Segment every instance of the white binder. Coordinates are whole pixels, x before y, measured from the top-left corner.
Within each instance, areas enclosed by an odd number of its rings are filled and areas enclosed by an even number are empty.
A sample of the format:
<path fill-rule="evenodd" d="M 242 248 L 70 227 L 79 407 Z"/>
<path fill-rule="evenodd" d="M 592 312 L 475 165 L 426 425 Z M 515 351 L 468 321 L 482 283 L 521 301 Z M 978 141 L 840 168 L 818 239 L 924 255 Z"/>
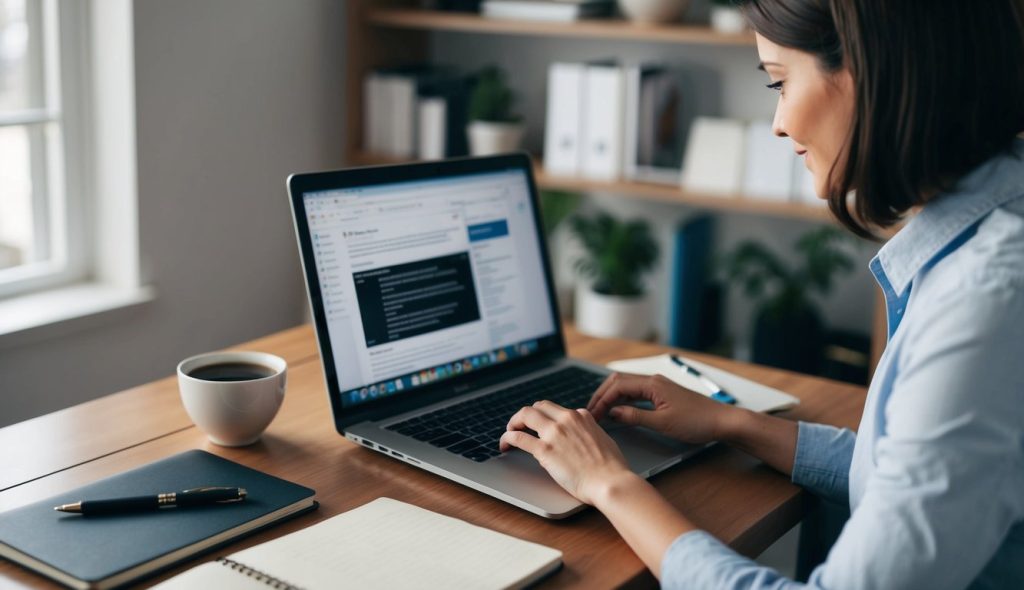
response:
<path fill-rule="evenodd" d="M 443 159 L 446 155 L 448 149 L 446 145 L 447 133 L 447 103 L 444 98 L 436 97 L 429 97 L 419 99 L 418 110 L 418 144 L 417 157 L 422 160 L 430 160 Z"/>
<path fill-rule="evenodd" d="M 609 63 L 587 64 L 585 75 L 585 85 L 583 139 L 582 176 L 595 180 L 614 181 L 622 176 L 623 161 L 625 82 L 625 75 L 623 69 L 617 65 Z"/>
<path fill-rule="evenodd" d="M 771 122 L 759 121 L 750 124 L 747 129 L 746 150 L 746 163 L 743 190 L 745 196 L 756 199 L 785 202 L 790 199 L 794 175 L 794 161 L 797 157 L 792 142 L 784 138 L 777 137 L 773 134 Z"/>
<path fill-rule="evenodd" d="M 376 73 L 369 73 L 364 80 L 364 122 L 364 148 L 375 154 L 385 154 L 389 152 L 390 142 L 390 130 L 387 124 L 388 113 L 390 109 L 389 94 L 383 77 Z"/>
<path fill-rule="evenodd" d="M 744 152 L 745 126 L 742 122 L 734 120 L 708 117 L 699 117 L 694 121 L 687 145 L 682 174 L 682 187 L 687 190 L 731 196 L 737 193 L 741 187 Z"/>
<path fill-rule="evenodd" d="M 547 106 L 545 134 L 544 167 L 549 174 L 561 176 L 576 176 L 580 175 L 581 151 L 581 135 L 583 120 L 583 91 L 585 64 L 579 63 L 553 63 L 549 68 Z"/>
<path fill-rule="evenodd" d="M 416 77 L 411 75 L 394 75 L 387 77 L 387 86 L 391 107 L 391 137 L 389 154 L 397 158 L 408 159 L 412 158 L 416 155 L 417 147 L 417 137 L 416 139 L 418 106 Z"/>

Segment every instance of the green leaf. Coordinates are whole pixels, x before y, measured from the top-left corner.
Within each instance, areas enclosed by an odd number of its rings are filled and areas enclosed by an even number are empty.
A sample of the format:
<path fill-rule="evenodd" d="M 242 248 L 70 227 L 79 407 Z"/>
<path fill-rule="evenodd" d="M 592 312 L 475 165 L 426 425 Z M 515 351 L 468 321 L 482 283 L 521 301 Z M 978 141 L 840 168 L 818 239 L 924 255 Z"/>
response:
<path fill-rule="evenodd" d="M 513 112 L 514 94 L 505 82 L 505 73 L 499 67 L 492 65 L 486 67 L 478 73 L 469 98 L 468 117 L 470 121 L 481 121 L 505 123 L 517 123 L 521 118 Z"/>
<path fill-rule="evenodd" d="M 598 211 L 592 217 L 574 216 L 569 219 L 570 228 L 585 250 L 585 256 L 576 262 L 576 268 L 584 276 L 593 280 L 594 289 L 604 294 L 624 296 L 636 296 L 644 293 L 643 277 L 657 262 L 659 255 L 659 246 L 651 234 L 649 225 L 644 221 L 637 220 L 621 222 L 605 212 Z"/>
<path fill-rule="evenodd" d="M 746 296 L 755 301 L 761 307 L 774 313 L 785 313 L 810 306 L 809 294 L 815 290 L 825 295 L 831 288 L 837 276 L 853 270 L 854 262 L 848 251 L 853 241 L 852 237 L 834 227 L 827 226 L 805 233 L 796 240 L 794 247 L 802 262 L 795 268 L 787 268 L 777 256 L 760 244 L 750 241 L 744 242 L 720 258 L 717 264 L 720 272 L 727 281 L 742 289 Z"/>

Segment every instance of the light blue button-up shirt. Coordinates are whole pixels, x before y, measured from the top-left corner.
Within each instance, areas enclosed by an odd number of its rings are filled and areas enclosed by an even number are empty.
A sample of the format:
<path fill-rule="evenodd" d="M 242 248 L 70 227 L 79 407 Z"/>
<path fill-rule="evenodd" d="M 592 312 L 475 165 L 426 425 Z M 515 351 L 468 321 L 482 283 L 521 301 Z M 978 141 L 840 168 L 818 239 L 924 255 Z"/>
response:
<path fill-rule="evenodd" d="M 814 588 L 1024 588 L 1024 141 L 1017 139 L 1011 151 L 991 159 L 960 181 L 955 190 L 930 202 L 880 250 L 869 266 L 886 296 L 889 340 L 870 387 L 858 432 L 800 422 L 792 481 L 830 500 L 849 503 L 853 513 L 824 563 L 814 570 L 806 586 Z M 737 554 L 702 530 L 679 536 L 662 559 L 662 585 L 667 588 L 759 589 L 804 587 Z"/>

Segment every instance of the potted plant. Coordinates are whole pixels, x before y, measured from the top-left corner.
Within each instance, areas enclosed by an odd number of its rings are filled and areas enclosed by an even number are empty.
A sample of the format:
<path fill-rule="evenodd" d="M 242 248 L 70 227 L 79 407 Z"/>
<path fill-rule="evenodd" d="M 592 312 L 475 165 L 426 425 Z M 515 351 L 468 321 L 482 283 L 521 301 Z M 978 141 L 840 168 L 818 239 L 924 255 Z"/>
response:
<path fill-rule="evenodd" d="M 758 243 L 747 241 L 725 256 L 722 265 L 728 280 L 742 287 L 747 296 L 756 302 L 755 322 L 752 345 L 752 362 L 808 373 L 816 373 L 821 364 L 825 333 L 820 314 L 810 298 L 812 292 L 827 295 L 837 275 L 849 272 L 853 267 L 853 260 L 843 247 L 851 239 L 835 227 L 824 227 L 804 234 L 796 241 L 795 248 L 799 255 L 798 267 L 789 268 L 774 254 Z"/>
<path fill-rule="evenodd" d="M 671 22 L 679 20 L 689 4 L 689 0 L 618 0 L 618 4 L 621 11 L 626 17 L 635 22 L 642 23 L 660 23 Z"/>
<path fill-rule="evenodd" d="M 573 216 L 570 221 L 573 232 L 583 246 L 585 255 L 576 262 L 577 270 L 591 282 L 577 286 L 576 309 L 577 328 L 583 333 L 599 337 L 646 338 L 650 331 L 650 302 L 642 281 L 643 275 L 652 268 L 659 256 L 659 249 L 646 222 L 639 220 L 622 222 L 603 212 L 598 212 L 592 217 Z"/>
<path fill-rule="evenodd" d="M 545 190 L 540 192 L 540 208 L 541 218 L 547 240 L 548 252 L 554 280 L 556 298 L 561 316 L 566 318 L 571 317 L 573 310 L 573 286 L 571 280 L 565 280 L 566 273 L 560 272 L 562 258 L 559 254 L 562 250 L 556 233 L 563 223 L 577 208 L 582 199 L 582 194 L 558 190 Z"/>
<path fill-rule="evenodd" d="M 737 6 L 734 0 L 711 0 L 711 9 L 710 18 L 711 26 L 715 31 L 726 34 L 735 34 L 740 33 L 746 30 L 747 26 L 746 20 Z"/>
<path fill-rule="evenodd" d="M 472 156 L 479 156 L 511 152 L 519 149 L 524 130 L 520 117 L 513 112 L 514 93 L 506 84 L 504 72 L 496 66 L 489 66 L 481 71 L 476 77 L 469 99 L 467 132 Z"/>

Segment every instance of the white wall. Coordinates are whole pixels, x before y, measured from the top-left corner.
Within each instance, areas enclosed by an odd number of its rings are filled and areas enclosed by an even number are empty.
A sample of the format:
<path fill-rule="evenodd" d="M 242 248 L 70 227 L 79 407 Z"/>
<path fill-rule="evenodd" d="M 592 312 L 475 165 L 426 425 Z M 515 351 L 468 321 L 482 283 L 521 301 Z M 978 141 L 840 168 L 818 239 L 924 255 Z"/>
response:
<path fill-rule="evenodd" d="M 241 342 L 301 323 L 306 303 L 284 184 L 290 172 L 341 166 L 343 135 L 344 5 L 336 0 L 281 1 L 277 0 L 136 0 L 134 9 L 140 241 L 143 280 L 156 287 L 157 299 L 130 312 L 110 315 L 110 322 L 56 338 L 0 351 L 0 427 L 174 373 L 176 361 L 192 354 Z"/>

